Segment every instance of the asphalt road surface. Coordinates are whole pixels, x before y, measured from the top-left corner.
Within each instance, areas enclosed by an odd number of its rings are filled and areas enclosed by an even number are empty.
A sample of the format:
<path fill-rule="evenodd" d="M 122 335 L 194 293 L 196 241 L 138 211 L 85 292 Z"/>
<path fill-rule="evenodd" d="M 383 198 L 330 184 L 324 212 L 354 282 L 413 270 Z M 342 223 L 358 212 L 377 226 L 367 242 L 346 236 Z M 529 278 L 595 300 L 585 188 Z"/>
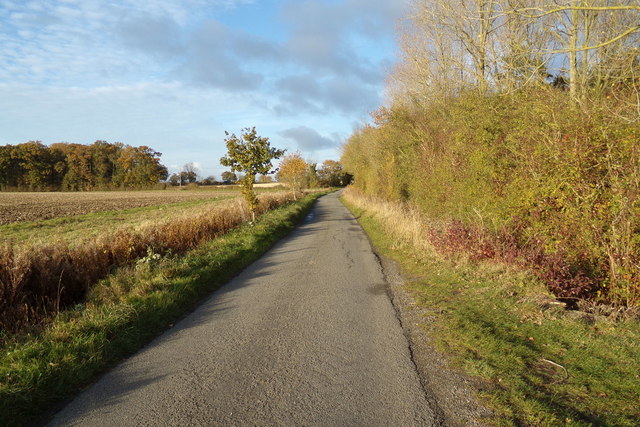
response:
<path fill-rule="evenodd" d="M 199 308 L 133 357 L 124 362 L 75 399 L 52 420 L 52 425 L 96 425 L 113 426 L 146 425 L 241 425 L 404 426 L 437 424 L 411 358 L 408 344 L 387 293 L 382 271 L 365 234 L 334 193 L 320 199 L 303 224 L 235 279 L 217 291 Z"/>

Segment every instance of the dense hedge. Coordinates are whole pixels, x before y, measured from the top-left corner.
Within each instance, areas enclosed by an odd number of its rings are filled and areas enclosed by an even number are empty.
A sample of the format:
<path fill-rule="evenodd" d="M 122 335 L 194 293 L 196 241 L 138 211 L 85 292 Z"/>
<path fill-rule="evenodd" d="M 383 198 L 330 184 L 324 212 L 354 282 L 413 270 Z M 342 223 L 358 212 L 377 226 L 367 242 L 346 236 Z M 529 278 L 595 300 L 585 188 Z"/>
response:
<path fill-rule="evenodd" d="M 640 304 L 640 124 L 619 119 L 605 102 L 578 107 L 571 102 L 566 92 L 549 86 L 507 95 L 461 94 L 441 104 L 432 104 L 428 107 L 398 107 L 377 112 L 375 125 L 357 130 L 345 145 L 342 160 L 348 172 L 355 176 L 355 185 L 368 194 L 407 202 L 418 207 L 434 223 L 431 239 L 442 247 L 464 247 L 475 258 L 500 258 L 532 266 L 558 296 L 569 298 L 595 298 L 603 301 L 632 305 Z"/>

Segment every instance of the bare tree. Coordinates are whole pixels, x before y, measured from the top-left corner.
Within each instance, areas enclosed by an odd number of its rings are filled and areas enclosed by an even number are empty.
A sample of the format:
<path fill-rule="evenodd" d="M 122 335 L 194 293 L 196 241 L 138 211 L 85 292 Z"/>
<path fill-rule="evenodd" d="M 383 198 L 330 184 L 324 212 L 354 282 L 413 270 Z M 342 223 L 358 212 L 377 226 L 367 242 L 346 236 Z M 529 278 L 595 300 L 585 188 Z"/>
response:
<path fill-rule="evenodd" d="M 192 161 L 184 165 L 182 169 L 181 176 L 181 183 L 193 183 L 197 182 L 198 178 L 199 170 Z"/>
<path fill-rule="evenodd" d="M 559 81 L 568 80 L 571 97 L 577 102 L 586 96 L 587 91 L 600 95 L 623 82 L 629 90 L 625 93 L 631 104 L 640 99 L 636 84 L 628 84 L 637 80 L 640 33 L 638 0 L 414 0 L 412 15 L 400 28 L 401 59 L 389 84 L 390 95 L 397 100 L 425 103 L 445 98 L 472 87 L 482 93 L 490 91 L 510 91 L 532 84 L 544 83 L 554 73 Z"/>
<path fill-rule="evenodd" d="M 637 0 L 556 0 L 550 3 L 517 8 L 507 12 L 521 16 L 542 27 L 553 36 L 553 42 L 543 48 L 541 52 L 554 57 L 557 62 L 564 63 L 569 76 L 569 85 L 572 98 L 576 101 L 584 97 L 587 88 L 604 89 L 606 85 L 619 80 L 627 80 L 635 71 L 629 68 L 635 58 L 637 63 L 640 8 Z M 612 67 L 611 59 L 616 64 Z"/>

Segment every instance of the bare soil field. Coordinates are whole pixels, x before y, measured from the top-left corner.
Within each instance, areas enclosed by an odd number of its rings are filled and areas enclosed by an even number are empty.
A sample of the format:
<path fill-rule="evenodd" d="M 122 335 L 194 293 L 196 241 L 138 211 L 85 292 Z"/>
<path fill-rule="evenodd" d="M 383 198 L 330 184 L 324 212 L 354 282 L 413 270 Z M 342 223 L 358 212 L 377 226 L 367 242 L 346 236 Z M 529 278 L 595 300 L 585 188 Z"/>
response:
<path fill-rule="evenodd" d="M 106 211 L 143 207 L 214 198 L 238 194 L 238 190 L 214 190 L 182 191 L 173 190 L 157 191 L 103 192 L 62 193 L 42 192 L 0 192 L 0 225 L 26 221 L 34 221 Z"/>

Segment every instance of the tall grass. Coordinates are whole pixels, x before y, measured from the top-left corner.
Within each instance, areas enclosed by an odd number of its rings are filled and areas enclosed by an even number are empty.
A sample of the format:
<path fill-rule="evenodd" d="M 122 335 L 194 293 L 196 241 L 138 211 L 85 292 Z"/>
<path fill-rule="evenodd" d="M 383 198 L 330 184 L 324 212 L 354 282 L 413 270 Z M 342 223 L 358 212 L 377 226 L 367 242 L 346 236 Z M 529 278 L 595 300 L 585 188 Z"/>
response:
<path fill-rule="evenodd" d="M 163 222 L 147 225 L 138 229 L 124 229 L 100 235 L 80 246 L 75 246 L 63 241 L 34 246 L 26 245 L 0 244 L 0 329 L 9 334 L 26 328 L 40 325 L 62 309 L 83 301 L 90 286 L 105 276 L 117 266 L 125 265 L 153 254 L 182 253 L 195 247 L 202 242 L 216 237 L 248 220 L 248 212 L 243 203 L 237 200 L 222 204 L 208 212 L 191 215 L 187 213 L 179 217 L 170 218 Z M 292 200 L 291 195 L 286 193 L 260 195 L 257 213 L 261 214 Z"/>
<path fill-rule="evenodd" d="M 393 236 L 394 246 L 399 247 L 408 246 L 415 250 L 418 256 L 438 254 L 429 238 L 430 228 L 425 219 L 416 208 L 404 203 L 393 202 L 374 196 L 365 196 L 361 191 L 354 187 L 349 187 L 343 191 L 343 197 L 352 206 L 360 210 L 364 210 L 373 215 L 383 224 L 389 236 Z"/>

